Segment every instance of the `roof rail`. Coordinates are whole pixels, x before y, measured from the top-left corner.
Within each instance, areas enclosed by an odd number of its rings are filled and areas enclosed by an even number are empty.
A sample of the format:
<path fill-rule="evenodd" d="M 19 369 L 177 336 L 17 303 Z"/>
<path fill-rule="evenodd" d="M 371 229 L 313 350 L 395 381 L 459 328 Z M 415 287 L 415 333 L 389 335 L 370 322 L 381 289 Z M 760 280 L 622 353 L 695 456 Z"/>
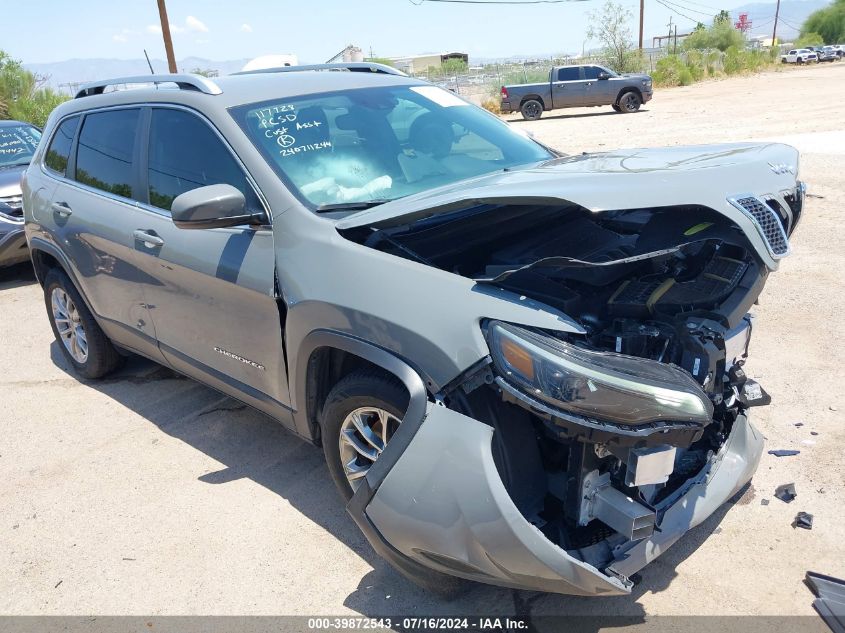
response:
<path fill-rule="evenodd" d="M 403 72 L 393 67 L 378 63 L 370 62 L 347 62 L 343 63 L 333 63 L 287 66 L 236 72 L 234 75 L 306 71 L 335 71 L 368 72 L 402 76 L 408 76 Z"/>
<path fill-rule="evenodd" d="M 149 84 L 174 83 L 182 90 L 192 90 L 211 95 L 221 94 L 222 90 L 211 80 L 203 76 L 190 74 L 158 74 L 123 77 L 89 83 L 82 86 L 74 98 L 79 98 L 103 93 L 106 87 L 125 84 Z"/>

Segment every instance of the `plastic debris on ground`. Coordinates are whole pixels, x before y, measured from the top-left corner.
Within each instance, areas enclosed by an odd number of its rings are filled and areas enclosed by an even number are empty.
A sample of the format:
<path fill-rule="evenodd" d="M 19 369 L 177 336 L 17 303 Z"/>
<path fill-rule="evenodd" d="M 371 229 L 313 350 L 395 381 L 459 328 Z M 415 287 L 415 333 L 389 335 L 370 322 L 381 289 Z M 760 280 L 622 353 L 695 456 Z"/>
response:
<path fill-rule="evenodd" d="M 775 449 L 773 450 L 769 450 L 768 453 L 775 456 L 780 457 L 792 456 L 800 454 L 800 450 L 790 449 Z"/>
<path fill-rule="evenodd" d="M 845 580 L 808 571 L 805 578 L 805 582 L 816 597 L 812 605 L 834 633 L 845 633 Z"/>
<path fill-rule="evenodd" d="M 805 512 L 798 512 L 792 527 L 801 528 L 811 530 L 813 525 L 813 515 Z"/>
<path fill-rule="evenodd" d="M 797 496 L 797 494 L 794 483 L 786 484 L 777 487 L 774 494 L 775 497 L 787 503 L 792 502 Z"/>
<path fill-rule="evenodd" d="M 769 499 L 764 498 L 762 499 L 761 500 L 761 505 L 765 506 L 769 505 L 770 502 Z"/>

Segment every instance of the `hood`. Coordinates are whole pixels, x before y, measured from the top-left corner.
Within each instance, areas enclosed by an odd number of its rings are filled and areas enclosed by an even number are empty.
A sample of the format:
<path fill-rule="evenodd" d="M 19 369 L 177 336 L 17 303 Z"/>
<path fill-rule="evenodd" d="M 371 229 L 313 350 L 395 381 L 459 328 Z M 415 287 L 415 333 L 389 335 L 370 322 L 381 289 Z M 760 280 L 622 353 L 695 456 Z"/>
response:
<path fill-rule="evenodd" d="M 21 180 L 23 173 L 27 167 L 26 165 L 12 167 L 0 168 L 0 197 L 6 197 L 21 194 Z"/>
<path fill-rule="evenodd" d="M 438 214 L 482 204 L 547 204 L 573 203 L 594 212 L 628 209 L 694 205 L 709 207 L 737 221 L 741 221 L 741 213 L 726 201 L 728 197 L 747 195 L 763 196 L 795 188 L 798 169 L 798 151 L 788 145 L 740 143 L 715 145 L 636 149 L 562 157 L 534 165 L 495 172 L 401 198 L 346 217 L 336 223 L 341 230 L 365 226 L 383 228 L 400 225 Z"/>

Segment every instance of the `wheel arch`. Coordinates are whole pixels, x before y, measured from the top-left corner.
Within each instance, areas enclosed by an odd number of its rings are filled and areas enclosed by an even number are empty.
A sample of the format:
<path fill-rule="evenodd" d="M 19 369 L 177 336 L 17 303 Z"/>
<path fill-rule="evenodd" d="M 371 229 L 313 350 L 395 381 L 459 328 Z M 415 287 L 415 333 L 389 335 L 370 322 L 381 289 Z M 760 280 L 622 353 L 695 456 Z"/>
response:
<path fill-rule="evenodd" d="M 86 295 L 85 291 L 67 257 L 57 246 L 50 242 L 35 236 L 29 240 L 30 256 L 38 283 L 43 287 L 46 276 L 51 269 L 59 269 L 68 276 L 83 300 L 88 310 L 99 323 L 99 318 L 90 301 Z"/>
<path fill-rule="evenodd" d="M 294 415 L 297 432 L 318 444 L 320 440 L 319 416 L 329 391 L 340 380 L 351 372 L 364 367 L 374 368 L 396 378 L 403 384 L 409 395 L 409 404 L 403 420 L 412 419 L 421 419 L 425 412 L 428 394 L 421 375 L 407 363 L 389 351 L 350 335 L 330 330 L 315 330 L 305 337 L 299 347 L 290 391 L 295 407 Z"/>
<path fill-rule="evenodd" d="M 523 104 L 527 101 L 531 100 L 535 100 L 539 102 L 543 107 L 544 111 L 548 109 L 543 98 L 538 94 L 532 94 L 524 96 L 520 99 L 519 106 L 521 110 Z"/>
<path fill-rule="evenodd" d="M 630 92 L 636 93 L 642 103 L 643 99 L 641 90 L 635 86 L 627 86 L 620 89 L 614 102 L 618 106 L 622 97 L 626 94 Z"/>

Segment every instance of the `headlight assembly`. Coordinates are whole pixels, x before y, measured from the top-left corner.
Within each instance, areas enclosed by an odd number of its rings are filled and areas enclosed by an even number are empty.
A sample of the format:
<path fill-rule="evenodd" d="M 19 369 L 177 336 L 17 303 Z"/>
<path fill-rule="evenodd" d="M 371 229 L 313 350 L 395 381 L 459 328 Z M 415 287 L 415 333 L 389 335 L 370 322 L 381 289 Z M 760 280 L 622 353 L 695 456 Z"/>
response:
<path fill-rule="evenodd" d="M 607 352 L 591 351 L 511 325 L 493 321 L 488 327 L 488 340 L 494 364 L 500 376 L 530 396 L 552 406 L 582 416 L 601 419 L 626 425 L 638 425 L 658 421 L 709 423 L 712 419 L 712 405 L 704 392 L 691 376 L 679 368 L 656 361 Z"/>

